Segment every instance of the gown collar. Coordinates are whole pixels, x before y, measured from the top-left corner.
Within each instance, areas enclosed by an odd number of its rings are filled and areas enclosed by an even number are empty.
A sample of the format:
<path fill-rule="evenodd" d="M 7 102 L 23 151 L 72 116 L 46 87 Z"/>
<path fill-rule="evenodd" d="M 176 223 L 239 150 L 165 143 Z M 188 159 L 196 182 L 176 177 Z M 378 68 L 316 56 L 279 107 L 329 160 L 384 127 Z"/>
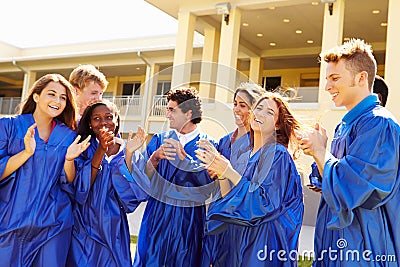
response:
<path fill-rule="evenodd" d="M 347 112 L 347 114 L 343 117 L 342 122 L 346 124 L 349 124 L 353 122 L 359 117 L 365 113 L 368 110 L 377 105 L 379 105 L 379 101 L 377 95 L 373 94 L 372 94 L 363 99 L 360 103 L 355 106 L 354 108 Z"/>

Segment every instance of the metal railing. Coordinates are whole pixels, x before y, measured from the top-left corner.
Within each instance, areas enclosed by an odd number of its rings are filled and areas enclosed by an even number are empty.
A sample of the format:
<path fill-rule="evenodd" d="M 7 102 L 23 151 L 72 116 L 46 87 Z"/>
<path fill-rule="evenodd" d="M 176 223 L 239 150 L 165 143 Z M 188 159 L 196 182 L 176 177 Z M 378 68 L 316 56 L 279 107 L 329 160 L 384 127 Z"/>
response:
<path fill-rule="evenodd" d="M 0 114 L 7 115 L 15 114 L 17 106 L 19 105 L 21 101 L 21 97 L 0 97 Z"/>
<path fill-rule="evenodd" d="M 165 117 L 166 113 L 167 103 L 168 103 L 167 98 L 166 96 L 159 95 L 155 95 L 153 98 L 151 110 L 151 114 L 152 116 L 161 117 Z"/>
<path fill-rule="evenodd" d="M 104 99 L 106 99 L 115 103 L 120 110 L 120 114 L 123 116 L 132 115 L 136 115 L 140 116 L 141 114 L 141 107 L 143 103 L 143 98 L 138 96 L 115 96 L 111 97 L 104 97 Z"/>

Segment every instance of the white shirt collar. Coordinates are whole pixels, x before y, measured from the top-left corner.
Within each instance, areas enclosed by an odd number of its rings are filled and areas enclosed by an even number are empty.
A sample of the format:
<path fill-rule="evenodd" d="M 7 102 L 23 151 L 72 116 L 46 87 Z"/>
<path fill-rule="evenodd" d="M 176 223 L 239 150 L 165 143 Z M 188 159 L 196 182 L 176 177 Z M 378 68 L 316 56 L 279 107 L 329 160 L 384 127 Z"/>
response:
<path fill-rule="evenodd" d="M 175 129 L 174 130 L 176 134 L 177 135 L 179 140 L 182 145 L 183 146 L 184 146 L 188 143 L 194 139 L 200 134 L 200 130 L 198 126 L 196 126 L 196 129 L 191 132 L 187 133 L 188 134 L 183 134 L 179 132 Z"/>
<path fill-rule="evenodd" d="M 114 157 L 115 159 L 115 156 L 119 154 L 122 150 L 124 150 L 125 147 L 125 143 L 123 139 L 116 137 L 114 137 L 115 143 L 120 144 L 120 146 L 119 150 L 116 154 L 108 156 L 106 153 L 104 158 L 107 160 L 108 164 L 109 163 L 111 162 Z M 96 140 L 99 144 L 99 141 L 96 137 Z"/>

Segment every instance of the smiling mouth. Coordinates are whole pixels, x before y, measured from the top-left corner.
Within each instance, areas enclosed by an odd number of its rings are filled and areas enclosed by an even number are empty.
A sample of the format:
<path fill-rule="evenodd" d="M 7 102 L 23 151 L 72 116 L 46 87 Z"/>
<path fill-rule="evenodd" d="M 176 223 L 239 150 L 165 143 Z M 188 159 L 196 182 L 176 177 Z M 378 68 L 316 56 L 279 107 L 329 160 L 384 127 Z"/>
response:
<path fill-rule="evenodd" d="M 262 124 L 264 123 L 260 120 L 256 118 L 254 119 L 257 123 Z"/>
<path fill-rule="evenodd" d="M 61 109 L 57 106 L 54 106 L 50 105 L 49 107 L 53 109 L 57 110 Z"/>

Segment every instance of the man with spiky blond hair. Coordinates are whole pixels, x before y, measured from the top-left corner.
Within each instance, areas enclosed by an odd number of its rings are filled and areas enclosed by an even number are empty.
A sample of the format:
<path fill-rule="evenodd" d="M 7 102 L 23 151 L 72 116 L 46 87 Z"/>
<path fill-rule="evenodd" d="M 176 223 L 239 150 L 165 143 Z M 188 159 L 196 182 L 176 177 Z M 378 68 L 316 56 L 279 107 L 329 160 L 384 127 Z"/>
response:
<path fill-rule="evenodd" d="M 76 94 L 76 98 L 79 117 L 81 116 L 88 105 L 91 101 L 98 100 L 102 99 L 102 96 L 108 85 L 108 82 L 104 74 L 93 65 L 79 65 L 70 73 L 69 81 L 73 86 L 75 90 Z"/>
<path fill-rule="evenodd" d="M 400 216 L 400 176 L 399 165 L 400 143 L 400 128 L 393 115 L 381 105 L 376 95 L 372 91 L 377 65 L 370 46 L 360 39 L 354 39 L 322 54 L 321 58 L 328 63 L 326 71 L 326 89 L 336 106 L 344 106 L 348 112 L 336 128 L 330 152 L 326 150 L 327 139 L 326 131 L 318 123 L 313 131 L 298 133 L 298 140 L 303 151 L 314 158 L 315 162 L 311 180 L 321 185 L 321 200 L 317 217 L 314 242 L 315 257 L 313 266 L 399 266 L 400 256 L 400 230 L 399 226 Z"/>

